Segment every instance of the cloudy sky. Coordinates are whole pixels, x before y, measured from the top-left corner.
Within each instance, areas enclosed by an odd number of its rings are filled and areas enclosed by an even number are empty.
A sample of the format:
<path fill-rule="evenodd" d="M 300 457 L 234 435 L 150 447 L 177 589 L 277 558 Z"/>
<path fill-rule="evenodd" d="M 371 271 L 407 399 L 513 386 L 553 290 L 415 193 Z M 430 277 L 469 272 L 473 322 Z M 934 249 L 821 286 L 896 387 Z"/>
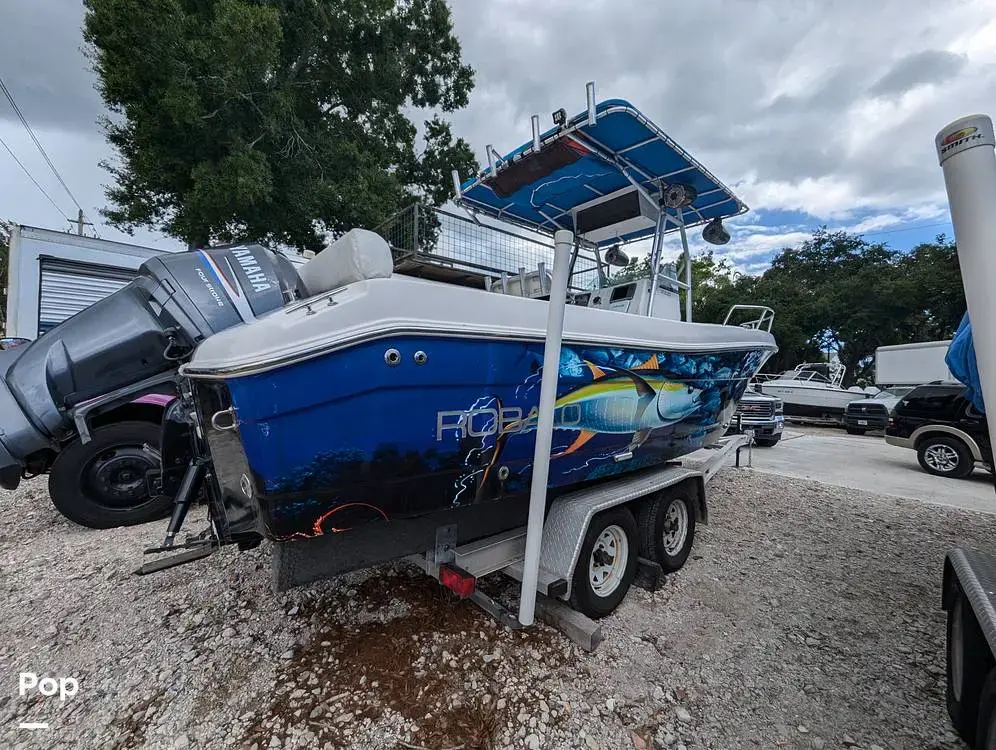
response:
<path fill-rule="evenodd" d="M 797 243 L 822 224 L 863 232 L 868 239 L 906 248 L 950 229 L 940 170 L 933 152 L 933 136 L 946 122 L 965 114 L 996 111 L 996 0 L 816 0 L 697 0 L 693 2 L 643 0 L 451 0 L 456 27 L 467 61 L 477 70 L 477 85 L 469 108 L 455 116 L 455 131 L 469 140 L 482 159 L 486 142 L 504 153 L 530 138 L 529 114 L 540 113 L 545 124 L 553 109 L 583 110 L 585 80 L 597 80 L 599 98 L 628 98 L 738 193 L 753 209 L 736 223 L 734 240 L 724 250 L 743 270 L 761 270 L 774 250 Z M 7 0 L 0 4 L 0 72 L 17 101 L 103 238 L 129 239 L 98 220 L 107 176 L 98 163 L 110 155 L 96 121 L 103 109 L 81 47 L 82 5 L 76 0 Z M 56 210 L 0 147 L 0 216 L 28 224 L 62 229 L 76 208 L 43 163 L 5 102 L 0 101 L 0 135 L 59 205 Z M 138 233 L 139 242 L 169 248 L 176 242 L 150 233 Z"/>

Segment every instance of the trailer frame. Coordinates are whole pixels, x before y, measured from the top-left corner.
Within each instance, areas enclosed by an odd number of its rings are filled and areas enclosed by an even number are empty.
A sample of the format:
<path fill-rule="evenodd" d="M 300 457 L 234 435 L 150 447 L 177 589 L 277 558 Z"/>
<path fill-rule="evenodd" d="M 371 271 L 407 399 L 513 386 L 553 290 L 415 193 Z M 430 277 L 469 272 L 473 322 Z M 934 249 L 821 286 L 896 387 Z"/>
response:
<path fill-rule="evenodd" d="M 744 434 L 730 435 L 701 450 L 702 457 L 689 456 L 682 460 L 562 495 L 550 503 L 543 526 L 538 574 L 536 579 L 537 611 L 541 617 L 583 648 L 593 650 L 601 640 L 600 628 L 595 620 L 569 606 L 572 582 L 584 540 L 593 519 L 601 512 L 624 506 L 635 508 L 640 504 L 655 500 L 666 490 L 687 484 L 694 488 L 696 523 L 708 524 L 706 485 L 733 455 L 739 468 L 741 450 L 752 445 L 752 432 L 748 429 Z M 477 579 L 499 572 L 522 583 L 527 526 L 456 545 L 456 526 L 438 528 L 435 547 L 405 559 L 462 597 L 469 599 L 498 621 L 514 629 L 525 627 L 516 616 L 477 587 Z M 638 555 L 639 576 L 628 583 L 654 588 L 664 572 L 657 561 Z"/>

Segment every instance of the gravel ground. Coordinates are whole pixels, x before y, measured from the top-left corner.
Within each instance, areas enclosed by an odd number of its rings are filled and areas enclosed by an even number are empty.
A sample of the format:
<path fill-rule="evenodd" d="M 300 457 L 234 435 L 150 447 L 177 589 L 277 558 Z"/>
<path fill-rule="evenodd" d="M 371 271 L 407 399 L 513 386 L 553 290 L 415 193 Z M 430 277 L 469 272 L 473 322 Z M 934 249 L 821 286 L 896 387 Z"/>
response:
<path fill-rule="evenodd" d="M 147 748 L 524 748 L 842 748 L 960 748 L 944 713 L 943 613 L 938 610 L 941 565 L 946 549 L 960 543 L 984 547 L 996 537 L 996 518 L 742 470 L 727 469 L 710 484 L 711 523 L 701 529 L 689 564 L 655 593 L 634 589 L 617 612 L 602 622 L 606 640 L 595 654 L 586 654 L 545 626 L 514 634 L 402 566 L 380 568 L 277 596 L 269 592 L 266 550 L 222 552 L 203 562 L 144 578 L 132 576 L 142 545 L 155 542 L 164 524 L 101 533 L 75 527 L 55 513 L 39 480 L 0 498 L 0 747 Z M 79 693 L 73 698 L 18 696 L 18 674 L 28 672 L 79 678 Z M 20 721 L 48 721 L 50 730 L 18 730 Z"/>

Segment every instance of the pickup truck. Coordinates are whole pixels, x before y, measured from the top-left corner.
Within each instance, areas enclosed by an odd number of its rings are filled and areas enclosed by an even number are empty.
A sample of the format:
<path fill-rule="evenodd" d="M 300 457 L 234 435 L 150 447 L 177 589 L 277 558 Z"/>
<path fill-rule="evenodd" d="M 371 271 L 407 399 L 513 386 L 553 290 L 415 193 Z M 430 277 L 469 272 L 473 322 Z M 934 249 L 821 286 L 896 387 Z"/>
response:
<path fill-rule="evenodd" d="M 883 390 L 871 398 L 854 400 L 848 403 L 844 410 L 843 424 L 848 434 L 861 435 L 870 430 L 883 430 L 887 427 L 891 411 L 901 399 L 913 389 L 912 387 L 890 387 Z"/>
<path fill-rule="evenodd" d="M 778 443 L 782 435 L 784 424 L 783 404 L 780 399 L 748 388 L 740 401 L 728 434 L 749 429 L 754 431 L 754 443 L 761 447 L 771 447 Z"/>

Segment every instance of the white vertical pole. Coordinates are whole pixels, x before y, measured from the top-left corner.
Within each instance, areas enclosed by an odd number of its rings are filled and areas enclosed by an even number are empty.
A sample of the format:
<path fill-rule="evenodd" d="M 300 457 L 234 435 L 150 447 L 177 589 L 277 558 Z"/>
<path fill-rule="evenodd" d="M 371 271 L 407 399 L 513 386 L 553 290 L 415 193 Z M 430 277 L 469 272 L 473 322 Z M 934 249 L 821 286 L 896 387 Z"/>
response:
<path fill-rule="evenodd" d="M 595 81 L 588 81 L 586 85 L 587 111 L 587 122 L 588 126 L 594 126 L 597 121 L 597 112 L 595 96 Z"/>
<path fill-rule="evenodd" d="M 659 269 L 662 252 L 663 240 L 665 230 L 666 232 L 668 216 L 665 208 L 661 205 L 650 254 L 651 268 L 651 283 L 647 313 L 647 317 L 653 317 L 654 306 L 659 282 Z"/>
<path fill-rule="evenodd" d="M 458 202 L 461 198 L 462 200 L 461 182 L 458 171 L 456 170 L 452 170 L 451 175 L 454 186 L 455 198 Z"/>
<path fill-rule="evenodd" d="M 538 113 L 531 116 L 532 139 L 534 152 L 539 152 L 541 147 L 541 139 L 539 117 Z"/>
<path fill-rule="evenodd" d="M 570 258 L 574 237 L 571 231 L 561 230 L 555 233 L 554 269 L 548 311 L 547 326 L 532 473 L 529 510 L 518 620 L 525 626 L 533 625 L 548 483 L 556 393 L 558 380 Z"/>
<path fill-rule="evenodd" d="M 987 410 L 990 440 L 996 440 L 996 357 L 996 296 L 992 293 L 996 282 L 996 160 L 993 121 L 986 115 L 973 115 L 956 120 L 941 130 L 934 140 L 943 171 L 957 247 L 959 264 L 973 333 L 973 339 L 984 399 Z"/>
<path fill-rule="evenodd" d="M 684 272 L 685 280 L 685 322 L 692 322 L 692 274 L 690 254 L 685 225 L 683 218 L 683 211 L 680 207 L 677 211 L 677 220 L 683 251 Z"/>

